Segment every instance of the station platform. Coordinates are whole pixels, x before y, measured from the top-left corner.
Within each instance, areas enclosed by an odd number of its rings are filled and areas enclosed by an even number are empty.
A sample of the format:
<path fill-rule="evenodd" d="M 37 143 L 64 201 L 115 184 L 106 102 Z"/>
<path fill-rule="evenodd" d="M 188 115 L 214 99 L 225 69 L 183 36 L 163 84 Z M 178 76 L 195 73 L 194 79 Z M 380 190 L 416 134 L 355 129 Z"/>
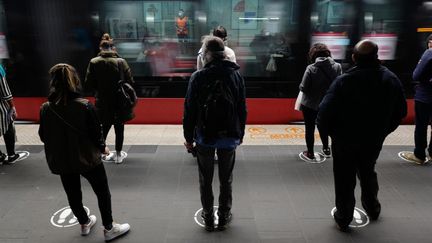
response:
<path fill-rule="evenodd" d="M 387 139 L 377 164 L 377 170 L 380 186 L 379 198 L 382 205 L 382 214 L 377 222 L 368 222 L 361 214 L 359 187 L 356 192 L 358 210 L 353 222 L 358 226 L 349 233 L 343 233 L 337 230 L 331 215 L 334 204 L 332 158 L 318 164 L 307 163 L 299 159 L 298 154 L 305 149 L 303 125 L 248 126 L 243 146 L 238 147 L 234 172 L 232 222 L 226 231 L 205 232 L 194 217 L 201 207 L 199 197 L 197 161 L 184 149 L 181 126 L 162 125 L 156 126 L 127 125 L 125 131 L 125 143 L 124 150 L 128 155 L 123 164 L 105 163 L 111 191 L 114 221 L 127 222 L 131 225 L 130 233 L 114 242 L 164 242 L 168 243 L 213 242 L 252 243 L 256 242 L 275 243 L 310 243 L 375 242 L 379 243 L 408 242 L 424 243 L 431 242 L 432 222 L 432 163 L 420 166 L 403 161 L 397 155 L 400 150 L 412 151 L 414 126 L 402 126 Z M 100 216 L 95 196 L 86 180 L 82 179 L 84 204 L 90 212 L 98 217 L 98 223 L 88 237 L 81 237 L 79 226 L 72 226 L 76 221 L 66 208 L 68 204 L 59 177 L 50 173 L 46 164 L 43 146 L 37 136 L 37 125 L 17 125 L 17 151 L 30 151 L 30 157 L 13 165 L 0 165 L 0 243 L 43 242 L 103 242 Z M 218 182 L 215 176 L 214 191 L 218 195 Z M 108 144 L 113 144 L 113 133 L 108 136 Z"/>

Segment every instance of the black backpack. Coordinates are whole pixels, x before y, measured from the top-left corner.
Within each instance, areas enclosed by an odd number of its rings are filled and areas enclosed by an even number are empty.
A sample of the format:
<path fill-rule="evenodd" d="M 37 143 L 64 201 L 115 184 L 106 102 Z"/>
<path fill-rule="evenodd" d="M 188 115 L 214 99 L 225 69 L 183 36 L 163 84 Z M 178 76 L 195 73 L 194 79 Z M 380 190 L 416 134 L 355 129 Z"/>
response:
<path fill-rule="evenodd" d="M 117 94 L 116 93 L 117 99 L 117 120 L 121 122 L 125 122 L 131 120 L 135 117 L 134 110 L 133 110 L 137 103 L 137 97 L 136 93 L 134 89 L 130 84 L 125 81 L 124 74 L 123 66 L 119 58 L 118 64 L 120 75 L 120 80 L 118 81 Z"/>
<path fill-rule="evenodd" d="M 236 104 L 234 96 L 226 80 L 216 79 L 211 81 L 205 85 L 200 93 L 201 96 L 199 121 L 198 124 L 203 134 L 205 139 L 213 139 L 233 136 L 232 132 L 235 119 L 235 110 Z"/>

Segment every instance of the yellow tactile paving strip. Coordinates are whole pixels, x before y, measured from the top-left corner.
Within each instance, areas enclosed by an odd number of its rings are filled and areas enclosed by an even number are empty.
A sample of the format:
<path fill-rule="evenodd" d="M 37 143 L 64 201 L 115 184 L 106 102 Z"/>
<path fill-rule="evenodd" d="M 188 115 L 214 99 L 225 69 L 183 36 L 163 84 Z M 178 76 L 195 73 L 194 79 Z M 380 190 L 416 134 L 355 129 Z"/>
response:
<path fill-rule="evenodd" d="M 248 125 L 246 128 L 246 134 L 244 140 L 244 145 L 305 145 L 304 134 L 304 125 Z M 127 125 L 125 128 L 125 145 L 180 145 L 184 142 L 182 129 L 182 125 Z M 41 145 L 37 132 L 38 124 L 17 124 L 16 127 L 18 140 L 16 145 Z M 413 145 L 414 141 L 414 126 L 406 125 L 400 127 L 385 140 L 385 145 Z M 112 128 L 107 140 L 108 145 L 114 144 L 114 131 Z M 316 133 L 316 143 L 320 144 L 319 136 Z M 0 139 L 0 145 L 4 144 L 3 139 Z"/>

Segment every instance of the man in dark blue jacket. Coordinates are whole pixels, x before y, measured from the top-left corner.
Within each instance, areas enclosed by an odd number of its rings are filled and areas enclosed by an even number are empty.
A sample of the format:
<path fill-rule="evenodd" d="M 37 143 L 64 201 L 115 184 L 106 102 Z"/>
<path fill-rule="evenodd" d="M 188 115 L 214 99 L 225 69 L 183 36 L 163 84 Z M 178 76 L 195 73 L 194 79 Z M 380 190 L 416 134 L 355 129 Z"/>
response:
<path fill-rule="evenodd" d="M 368 40 L 363 40 L 356 45 L 352 56 L 355 66 L 339 77 L 333 82 L 319 107 L 317 122 L 320 128 L 328 131 L 332 140 L 333 164 L 336 200 L 336 210 L 334 218 L 341 231 L 349 230 L 348 226 L 352 220 L 355 204 L 354 192 L 356 184 L 356 174 L 359 178 L 362 191 L 361 200 L 363 207 L 372 220 L 376 220 L 380 214 L 381 206 L 378 200 L 378 183 L 375 165 L 386 136 L 396 129 L 407 112 L 407 107 L 402 86 L 396 75 L 380 64 L 378 57 L 378 45 Z"/>
<path fill-rule="evenodd" d="M 427 128 L 431 121 L 432 115 L 432 48 L 432 35 L 430 35 L 427 40 L 428 49 L 424 52 L 413 73 L 413 79 L 416 84 L 414 100 L 415 100 L 415 147 L 414 152 L 402 152 L 401 156 L 405 159 L 420 165 L 426 162 L 426 147 L 428 151 L 429 159 L 432 155 L 432 137 L 427 147 Z"/>
<path fill-rule="evenodd" d="M 195 72 L 191 76 L 185 100 L 184 109 L 183 125 L 186 148 L 190 151 L 194 149 L 193 143 L 196 142 L 197 157 L 199 168 L 199 175 L 201 202 L 203 207 L 202 216 L 204 220 L 206 230 L 210 231 L 214 229 L 213 199 L 212 185 L 214 166 L 214 155 L 216 149 L 218 157 L 220 190 L 218 214 L 219 218 L 218 229 L 224 230 L 231 219 L 232 191 L 232 172 L 234 167 L 236 147 L 242 143 L 247 113 L 245 99 L 245 90 L 244 81 L 238 70 L 238 65 L 225 59 L 224 44 L 219 37 L 209 37 L 204 41 L 203 50 L 204 58 L 206 63 L 203 69 Z"/>

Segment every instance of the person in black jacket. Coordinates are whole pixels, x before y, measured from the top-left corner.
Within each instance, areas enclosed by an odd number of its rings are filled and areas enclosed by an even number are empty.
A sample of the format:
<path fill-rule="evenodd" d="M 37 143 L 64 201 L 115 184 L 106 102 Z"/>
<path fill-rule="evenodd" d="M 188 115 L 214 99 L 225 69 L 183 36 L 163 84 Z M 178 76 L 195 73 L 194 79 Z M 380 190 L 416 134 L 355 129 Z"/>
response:
<path fill-rule="evenodd" d="M 348 226 L 353 218 L 353 213 L 355 205 L 355 199 L 354 192 L 356 184 L 356 174 L 359 178 L 362 191 L 361 200 L 363 207 L 370 218 L 375 221 L 379 216 L 381 208 L 378 198 L 378 183 L 375 165 L 386 136 L 395 130 L 407 113 L 407 106 L 402 85 L 396 75 L 380 64 L 378 57 L 378 47 L 373 41 L 363 40 L 356 45 L 352 56 L 355 66 L 339 77 L 333 82 L 320 105 L 317 119 L 317 123 L 320 129 L 326 129 L 332 140 L 333 166 L 336 200 L 336 210 L 334 218 L 341 231 L 349 230 Z"/>
<path fill-rule="evenodd" d="M 429 147 L 427 143 L 427 131 L 432 118 L 432 45 L 432 34 L 427 39 L 427 45 L 428 49 L 424 52 L 413 73 L 413 80 L 416 84 L 415 89 L 415 94 L 414 98 L 415 102 L 415 133 L 414 135 L 415 147 L 413 152 L 402 152 L 401 157 L 411 162 L 421 165 L 425 163 L 428 160 L 432 159 L 432 137 L 430 138 Z M 428 152 L 428 156 L 426 156 L 426 147 Z"/>
<path fill-rule="evenodd" d="M 196 142 L 197 157 L 199 168 L 199 177 L 201 201 L 203 207 L 202 216 L 205 222 L 205 229 L 211 232 L 214 228 L 213 199 L 212 185 L 214 166 L 214 155 L 216 150 L 218 157 L 220 189 L 218 214 L 219 218 L 218 229 L 224 230 L 231 219 L 233 167 L 234 169 L 236 147 L 241 144 L 243 139 L 247 114 L 245 98 L 245 90 L 244 81 L 238 70 L 239 66 L 235 63 L 225 60 L 224 45 L 223 41 L 217 37 L 207 37 L 204 42 L 203 51 L 206 64 L 203 69 L 195 72 L 191 76 L 185 100 L 184 108 L 183 127 L 186 147 L 190 152 L 194 147 L 193 143 Z"/>
<path fill-rule="evenodd" d="M 96 222 L 96 216 L 92 215 L 88 216 L 83 206 L 80 177 L 81 175 L 88 180 L 96 195 L 103 223 L 105 240 L 111 240 L 128 232 L 130 228 L 129 224 L 119 224 L 113 222 L 111 208 L 111 197 L 105 170 L 101 160 L 101 153 L 107 154 L 102 128 L 93 106 L 88 100 L 81 98 L 80 89 L 80 81 L 74 68 L 67 64 L 57 64 L 51 68 L 49 72 L 51 77 L 50 90 L 48 101 L 41 106 L 40 117 L 39 136 L 44 145 L 47 162 L 52 173 L 60 176 L 71 209 L 81 225 L 81 235 L 88 235 Z"/>

